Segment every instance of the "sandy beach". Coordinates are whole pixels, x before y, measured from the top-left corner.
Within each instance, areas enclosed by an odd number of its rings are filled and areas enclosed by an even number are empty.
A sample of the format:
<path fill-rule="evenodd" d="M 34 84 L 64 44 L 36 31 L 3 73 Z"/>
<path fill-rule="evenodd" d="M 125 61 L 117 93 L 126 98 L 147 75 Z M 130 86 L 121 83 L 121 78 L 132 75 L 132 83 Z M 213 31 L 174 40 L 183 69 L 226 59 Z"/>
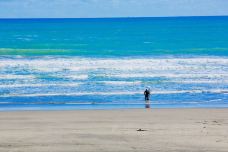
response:
<path fill-rule="evenodd" d="M 168 152 L 173 151 L 177 152 L 181 151 L 202 152 L 227 152 L 228 146 L 228 109 L 141 109 L 135 110 L 94 110 L 62 111 L 33 111 L 11 112 L 0 112 L 0 151 L 3 152 L 86 152 L 126 152 L 130 151 L 147 152 L 159 151 Z"/>

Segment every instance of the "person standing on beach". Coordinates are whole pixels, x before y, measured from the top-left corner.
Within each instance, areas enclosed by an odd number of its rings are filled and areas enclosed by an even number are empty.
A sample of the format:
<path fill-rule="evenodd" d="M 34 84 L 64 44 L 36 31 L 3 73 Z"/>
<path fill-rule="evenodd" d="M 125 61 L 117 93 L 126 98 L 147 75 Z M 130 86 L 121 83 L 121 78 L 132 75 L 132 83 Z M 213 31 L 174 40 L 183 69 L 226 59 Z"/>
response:
<path fill-rule="evenodd" d="M 144 91 L 145 101 L 145 108 L 150 108 L 150 91 L 151 90 L 147 89 Z"/>
<path fill-rule="evenodd" d="M 149 101 L 150 99 L 150 91 L 151 90 L 147 89 L 144 91 L 145 101 Z"/>

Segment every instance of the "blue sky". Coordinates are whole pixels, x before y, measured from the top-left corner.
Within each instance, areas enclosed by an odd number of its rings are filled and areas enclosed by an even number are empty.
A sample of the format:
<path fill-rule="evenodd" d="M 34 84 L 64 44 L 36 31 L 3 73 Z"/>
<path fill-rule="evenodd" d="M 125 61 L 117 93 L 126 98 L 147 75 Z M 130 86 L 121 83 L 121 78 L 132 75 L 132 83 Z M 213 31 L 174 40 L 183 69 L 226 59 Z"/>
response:
<path fill-rule="evenodd" d="M 228 0 L 0 0 L 0 18 L 73 18 L 96 17 L 138 17 L 143 16 L 147 17 L 152 16 L 205 16 L 224 15 L 228 15 Z"/>

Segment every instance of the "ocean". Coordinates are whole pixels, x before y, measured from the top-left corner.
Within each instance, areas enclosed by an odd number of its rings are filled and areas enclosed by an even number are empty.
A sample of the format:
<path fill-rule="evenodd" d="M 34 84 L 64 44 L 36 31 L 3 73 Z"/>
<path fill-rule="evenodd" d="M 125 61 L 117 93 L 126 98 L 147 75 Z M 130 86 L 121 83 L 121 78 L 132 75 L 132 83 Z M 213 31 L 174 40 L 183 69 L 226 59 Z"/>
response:
<path fill-rule="evenodd" d="M 171 108 L 210 107 L 219 108 L 228 107 L 228 17 L 224 16 L 215 17 L 180 17 L 134 18 L 101 18 L 79 19 L 0 19 L 0 111 L 9 110 L 61 110 L 84 109 L 109 109 L 132 108 L 144 108 L 144 88 L 151 88 L 151 108 Z"/>

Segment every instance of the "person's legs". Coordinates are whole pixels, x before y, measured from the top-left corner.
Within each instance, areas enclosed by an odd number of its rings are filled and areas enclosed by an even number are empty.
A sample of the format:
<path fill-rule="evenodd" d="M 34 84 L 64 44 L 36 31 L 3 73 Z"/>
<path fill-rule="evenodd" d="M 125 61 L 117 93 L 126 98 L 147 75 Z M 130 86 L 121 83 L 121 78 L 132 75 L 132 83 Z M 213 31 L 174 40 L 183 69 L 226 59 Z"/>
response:
<path fill-rule="evenodd" d="M 145 102 L 145 108 L 150 108 L 150 101 L 147 99 L 149 99 L 148 96 Z"/>
<path fill-rule="evenodd" d="M 147 96 L 146 95 L 145 100 L 149 100 L 149 96 Z"/>

